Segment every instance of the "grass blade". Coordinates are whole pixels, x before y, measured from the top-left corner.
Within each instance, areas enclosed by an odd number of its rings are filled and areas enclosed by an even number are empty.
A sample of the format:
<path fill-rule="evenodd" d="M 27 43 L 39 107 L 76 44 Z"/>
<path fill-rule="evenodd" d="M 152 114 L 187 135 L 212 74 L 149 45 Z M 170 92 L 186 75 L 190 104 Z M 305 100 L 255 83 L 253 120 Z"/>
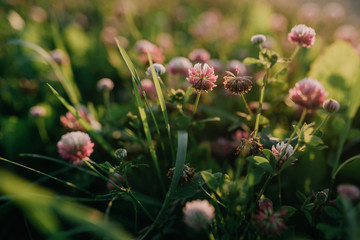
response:
<path fill-rule="evenodd" d="M 80 116 L 74 107 L 72 106 L 61 96 L 59 94 L 50 84 L 47 84 L 52 91 L 58 99 L 67 109 L 69 111 L 74 115 L 79 122 L 94 140 L 102 146 L 109 154 L 113 159 L 115 159 L 114 154 L 114 150 L 103 138 L 100 134 L 96 132 L 88 122 Z"/>
<path fill-rule="evenodd" d="M 175 154 L 172 140 L 171 135 L 170 125 L 167 112 L 166 106 L 163 94 L 161 88 L 160 82 L 154 68 L 152 61 L 151 56 L 149 52 L 147 52 L 150 66 L 151 70 L 152 76 L 156 90 L 158 97 L 160 105 L 164 120 L 169 140 L 170 147 L 172 159 L 174 160 L 175 156 Z"/>
<path fill-rule="evenodd" d="M 171 182 L 169 189 L 166 195 L 166 197 L 160 210 L 155 220 L 152 225 L 143 236 L 140 237 L 140 240 L 145 239 L 152 229 L 154 229 L 157 224 L 159 220 L 162 216 L 167 208 L 179 182 L 184 166 L 186 158 L 187 151 L 188 137 L 188 133 L 185 131 L 178 131 L 178 146 L 176 159 L 175 166 L 174 175 Z"/>
<path fill-rule="evenodd" d="M 80 100 L 81 98 L 80 93 L 75 83 L 73 83 L 65 76 L 61 70 L 61 69 L 52 59 L 48 52 L 39 46 L 30 42 L 25 41 L 15 39 L 17 40 L 11 40 L 6 43 L 10 44 L 23 46 L 32 49 L 45 59 L 46 63 L 48 63 L 53 70 L 56 76 L 63 87 L 73 105 L 77 106 L 80 104 Z"/>

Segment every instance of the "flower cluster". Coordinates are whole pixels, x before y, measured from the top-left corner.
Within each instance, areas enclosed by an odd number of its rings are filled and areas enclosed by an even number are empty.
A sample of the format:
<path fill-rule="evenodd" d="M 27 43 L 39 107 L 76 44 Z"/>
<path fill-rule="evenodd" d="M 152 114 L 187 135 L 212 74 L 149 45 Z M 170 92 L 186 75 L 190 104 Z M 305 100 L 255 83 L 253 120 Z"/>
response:
<path fill-rule="evenodd" d="M 230 93 L 236 95 L 240 95 L 244 93 L 246 93 L 251 90 L 252 86 L 252 82 L 251 77 L 247 76 L 242 76 L 240 71 L 238 67 L 236 67 L 236 75 L 229 71 L 226 71 L 227 76 L 224 77 L 224 88 Z"/>
<path fill-rule="evenodd" d="M 304 47 L 308 48 L 314 44 L 315 40 L 315 34 L 316 36 L 315 30 L 310 27 L 305 26 L 307 25 L 301 24 L 293 27 L 288 35 L 288 40 L 293 43 L 301 46 Z"/>
<path fill-rule="evenodd" d="M 187 79 L 194 89 L 199 92 L 202 91 L 212 91 L 213 87 L 217 86 L 215 83 L 218 77 L 218 76 L 214 74 L 214 68 L 210 67 L 209 65 L 205 63 L 202 68 L 201 63 L 197 63 L 193 68 L 189 70 Z"/>
<path fill-rule="evenodd" d="M 263 198 L 259 200 L 259 208 L 256 214 L 253 215 L 253 225 L 264 235 L 268 237 L 275 236 L 273 235 L 278 235 L 278 236 L 286 229 L 286 225 L 284 224 L 284 220 L 283 218 L 286 213 L 286 211 L 280 211 L 278 212 L 274 211 L 272 201 L 267 198 Z"/>
<path fill-rule="evenodd" d="M 191 69 L 193 66 L 189 59 L 188 59 L 184 57 L 175 57 L 169 62 L 167 66 L 169 70 L 170 74 L 175 75 L 179 75 L 183 77 L 187 76 L 189 69 Z"/>
<path fill-rule="evenodd" d="M 186 225 L 192 228 L 196 231 L 200 231 L 202 229 L 206 229 L 209 224 L 211 224 L 211 223 L 215 216 L 215 210 L 213 206 L 206 200 L 193 200 L 195 201 L 187 202 L 183 210 L 184 217 L 184 221 Z"/>
<path fill-rule="evenodd" d="M 93 151 L 94 144 L 90 139 L 89 135 L 80 131 L 74 131 L 76 132 L 71 132 L 66 134 L 61 137 L 60 141 L 58 141 L 57 145 L 59 154 L 62 158 L 67 159 L 74 165 L 79 166 L 83 165 L 83 160 L 88 158 L 91 154 Z"/>
<path fill-rule="evenodd" d="M 278 162 L 277 163 L 277 170 L 280 170 L 284 163 L 294 154 L 294 150 L 292 146 L 290 144 L 286 147 L 287 144 L 284 142 L 280 142 L 282 143 L 277 143 L 275 147 L 273 144 L 272 149 L 272 151 L 274 155 Z M 298 159 L 295 159 L 289 164 L 292 165 L 295 163 L 293 162 L 297 160 Z M 279 158 L 282 153 L 283 155 L 280 160 Z"/>

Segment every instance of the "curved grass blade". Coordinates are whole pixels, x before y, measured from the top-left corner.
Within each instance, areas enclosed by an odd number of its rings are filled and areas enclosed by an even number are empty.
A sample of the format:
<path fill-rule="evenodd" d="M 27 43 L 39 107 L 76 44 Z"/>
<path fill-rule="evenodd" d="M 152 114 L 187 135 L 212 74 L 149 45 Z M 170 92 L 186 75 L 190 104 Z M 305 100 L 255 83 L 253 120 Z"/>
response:
<path fill-rule="evenodd" d="M 152 76 L 156 90 L 160 105 L 164 120 L 169 140 L 170 147 L 172 159 L 173 159 L 174 162 L 175 156 L 175 155 L 172 138 L 171 137 L 171 133 L 169 120 L 167 112 L 166 106 L 159 79 L 155 71 L 152 61 L 151 56 L 149 52 L 147 52 L 150 66 L 151 70 Z"/>
<path fill-rule="evenodd" d="M 155 227 L 167 208 L 178 185 L 183 170 L 187 152 L 188 137 L 188 133 L 185 131 L 178 131 L 178 146 L 176 159 L 175 166 L 174 175 L 171 182 L 169 189 L 166 195 L 166 197 L 160 210 L 155 220 L 144 235 L 139 238 L 141 240 L 146 238 L 146 237 Z"/>
<path fill-rule="evenodd" d="M 117 159 L 114 156 L 114 150 L 103 138 L 100 134 L 96 132 L 88 122 L 80 116 L 74 107 L 72 106 L 61 96 L 59 94 L 50 84 L 47 84 L 51 90 L 62 104 L 67 108 L 67 110 L 71 112 L 76 118 L 79 122 L 94 140 L 102 146 L 109 154 L 113 159 Z"/>
<path fill-rule="evenodd" d="M 339 166 L 332 176 L 332 179 L 335 179 L 337 175 L 343 167 L 352 162 L 356 160 L 359 160 L 360 159 L 360 155 L 355 155 L 357 156 L 354 156 L 350 158 L 345 161 L 340 165 Z"/>
<path fill-rule="evenodd" d="M 50 178 L 54 180 L 62 183 L 66 185 L 76 189 L 91 196 L 93 196 L 95 195 L 85 189 L 82 188 L 70 182 L 66 181 L 63 180 L 45 173 L 44 173 L 40 171 L 29 167 L 7 159 L 0 157 L 0 160 L 16 165 L 29 170 L 35 172 L 39 174 Z"/>
<path fill-rule="evenodd" d="M 80 93 L 76 85 L 73 81 L 73 80 L 66 77 L 61 70 L 61 68 L 54 62 L 49 54 L 44 49 L 37 45 L 30 42 L 14 39 L 16 40 L 11 40 L 6 43 L 9 44 L 24 46 L 33 50 L 43 57 L 48 65 L 52 68 L 56 76 L 63 87 L 73 105 L 77 106 L 80 104 L 80 100 L 81 98 Z"/>

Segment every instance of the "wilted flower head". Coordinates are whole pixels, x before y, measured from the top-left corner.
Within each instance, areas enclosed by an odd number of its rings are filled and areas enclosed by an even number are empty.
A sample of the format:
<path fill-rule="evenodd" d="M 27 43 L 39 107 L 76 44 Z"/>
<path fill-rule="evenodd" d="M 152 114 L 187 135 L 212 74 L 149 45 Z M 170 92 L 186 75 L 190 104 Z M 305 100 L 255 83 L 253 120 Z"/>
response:
<path fill-rule="evenodd" d="M 292 146 L 290 144 L 285 148 L 287 144 L 284 142 L 279 142 L 281 143 L 277 143 L 275 147 L 273 144 L 272 149 L 272 151 L 277 161 L 277 170 L 279 170 L 286 161 L 294 154 L 294 150 Z M 285 153 L 280 160 L 279 158 L 282 153 L 283 154 L 284 150 L 285 152 Z M 294 163 L 297 159 L 294 159 L 290 165 L 293 165 Z"/>
<path fill-rule="evenodd" d="M 108 189 L 108 190 L 112 191 L 110 190 L 115 190 L 118 188 L 112 184 L 114 183 L 119 186 L 120 187 L 122 187 L 122 185 L 125 181 L 125 178 L 119 174 L 118 173 L 114 173 L 113 175 L 109 177 L 109 180 L 106 185 Z M 111 183 L 112 181 L 113 183 Z"/>
<path fill-rule="evenodd" d="M 147 97 L 149 100 L 153 100 L 157 98 L 156 90 L 155 86 L 152 80 L 148 79 L 145 79 L 141 80 L 141 85 L 145 92 Z M 141 89 L 139 85 L 138 90 L 139 92 L 141 97 L 143 97 Z"/>
<path fill-rule="evenodd" d="M 229 71 L 226 71 L 227 76 L 224 76 L 224 80 L 226 80 L 222 83 L 224 84 L 224 88 L 230 93 L 234 95 L 242 95 L 240 94 L 246 93 L 251 90 L 252 86 L 252 82 L 251 77 L 247 76 L 242 76 L 240 72 L 238 67 L 236 67 L 236 75 Z"/>
<path fill-rule="evenodd" d="M 263 43 L 267 40 L 266 39 L 265 35 L 259 34 L 257 35 L 253 35 L 251 38 L 251 42 L 256 45 L 258 45 Z"/>
<path fill-rule="evenodd" d="M 234 59 L 235 60 L 230 60 L 227 65 L 227 70 L 234 73 L 234 72 L 238 72 L 238 74 L 243 76 L 247 74 L 247 71 L 246 67 L 241 61 Z"/>
<path fill-rule="evenodd" d="M 193 179 L 195 174 L 195 169 L 189 167 L 189 163 L 187 163 L 186 165 L 185 163 L 179 182 L 179 184 L 182 185 Z M 168 177 L 171 179 L 172 179 L 174 175 L 175 167 L 174 168 L 170 168 L 168 171 L 167 176 Z"/>
<path fill-rule="evenodd" d="M 293 43 L 296 44 L 297 44 L 303 47 L 307 47 L 308 48 L 314 44 L 315 40 L 315 34 L 316 36 L 315 30 L 310 27 L 305 26 L 307 25 L 301 24 L 293 27 L 288 35 L 288 40 Z"/>
<path fill-rule="evenodd" d="M 314 110 L 321 106 L 325 100 L 328 94 L 327 93 L 321 83 L 311 78 L 305 78 L 299 82 L 298 81 L 294 87 L 295 88 L 290 89 L 289 92 L 290 97 L 293 102 L 302 106 L 308 109 Z"/>
<path fill-rule="evenodd" d="M 267 198 L 263 198 L 259 200 L 259 208 L 256 214 L 253 215 L 253 224 L 263 235 L 268 236 L 281 235 L 281 234 L 286 228 L 283 217 L 286 213 L 286 210 L 278 212 L 274 212 L 273 205 L 271 200 Z"/>
<path fill-rule="evenodd" d="M 34 118 L 38 118 L 43 117 L 46 115 L 46 109 L 42 106 L 35 106 L 31 107 L 29 111 L 29 115 Z"/>
<path fill-rule="evenodd" d="M 200 231 L 202 229 L 206 229 L 211 223 L 215 216 L 214 210 L 215 211 L 214 207 L 206 200 L 193 200 L 195 201 L 187 202 L 183 210 L 184 217 L 184 221 L 186 225 L 192 228 L 196 231 Z"/>
<path fill-rule="evenodd" d="M 258 154 L 263 148 L 262 144 L 260 144 L 260 137 L 257 137 L 255 138 L 251 136 L 248 138 L 243 137 L 239 142 L 239 144 L 236 150 L 237 150 L 237 154 L 241 154 L 243 156 L 252 156 Z"/>
<path fill-rule="evenodd" d="M 214 69 L 207 64 L 205 63 L 202 68 L 201 63 L 197 63 L 193 68 L 189 70 L 189 75 L 187 79 L 194 89 L 199 92 L 202 91 L 212 91 L 213 87 L 217 87 L 215 83 L 218 77 L 218 76 L 214 74 Z"/>
<path fill-rule="evenodd" d="M 99 80 L 97 84 L 97 89 L 100 91 L 110 91 L 114 88 L 114 84 L 112 80 L 108 78 L 103 78 Z"/>
<path fill-rule="evenodd" d="M 59 49 L 55 49 L 50 52 L 50 55 L 53 61 L 60 65 L 65 65 L 69 63 L 70 61 L 69 57 L 68 56 L 63 50 Z"/>
<path fill-rule="evenodd" d="M 168 67 L 170 74 L 175 75 L 179 75 L 183 77 L 187 76 L 189 69 L 191 69 L 193 66 L 191 62 L 187 58 L 183 57 L 176 57 L 172 59 L 171 59 L 170 63 L 169 61 L 167 68 Z"/>
<path fill-rule="evenodd" d="M 154 44 L 146 40 L 140 40 L 135 43 L 135 49 L 138 51 L 139 55 L 139 61 L 144 64 L 147 64 L 148 62 L 148 58 L 147 51 L 149 52 L 153 62 L 156 63 L 161 63 L 163 62 L 165 57 L 164 57 L 162 53 L 162 49 L 158 47 Z"/>
<path fill-rule="evenodd" d="M 189 56 L 188 56 L 191 61 L 196 62 L 204 63 L 208 61 L 210 58 L 210 54 L 207 50 L 203 49 L 195 49 L 191 52 L 190 52 Z"/>
<path fill-rule="evenodd" d="M 333 99 L 329 99 L 325 101 L 324 100 L 323 107 L 327 112 L 332 113 L 338 111 L 340 107 L 339 103 L 335 100 Z"/>
<path fill-rule="evenodd" d="M 360 195 L 360 191 L 358 187 L 354 185 L 348 184 L 337 185 L 337 190 L 338 194 L 343 196 L 349 199 L 350 200 L 355 200 L 359 199 Z"/>
<path fill-rule="evenodd" d="M 83 160 L 88 158 L 91 154 L 93 151 L 94 143 L 92 143 L 88 134 L 78 131 L 74 132 L 71 132 L 66 134 L 61 137 L 60 141 L 58 141 L 57 145 L 60 156 L 64 159 L 68 159 L 73 165 L 80 166 L 83 164 Z"/>
<path fill-rule="evenodd" d="M 154 64 L 153 65 L 154 69 L 157 76 L 158 77 L 159 77 L 165 73 L 166 71 L 166 69 L 162 64 L 156 63 Z M 146 76 L 152 79 L 152 76 L 151 67 L 149 66 L 146 72 Z"/>

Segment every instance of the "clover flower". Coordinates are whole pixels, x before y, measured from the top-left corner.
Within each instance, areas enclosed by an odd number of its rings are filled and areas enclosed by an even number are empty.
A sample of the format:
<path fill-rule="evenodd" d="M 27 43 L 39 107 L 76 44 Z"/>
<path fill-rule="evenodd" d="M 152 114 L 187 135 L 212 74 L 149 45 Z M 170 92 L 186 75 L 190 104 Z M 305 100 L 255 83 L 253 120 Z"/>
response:
<path fill-rule="evenodd" d="M 220 74 L 222 74 L 224 71 L 224 67 L 222 62 L 218 59 L 210 59 L 207 63 L 209 66 L 214 68 L 214 72 Z"/>
<path fill-rule="evenodd" d="M 310 27 L 305 26 L 307 25 L 301 24 L 293 27 L 288 35 L 288 40 L 291 42 L 300 46 L 308 48 L 314 44 L 315 40 L 315 34 L 316 36 L 315 30 Z"/>
<path fill-rule="evenodd" d="M 277 143 L 275 147 L 273 144 L 272 149 L 272 151 L 277 161 L 277 170 L 281 169 L 282 165 L 294 154 L 294 150 L 292 146 L 289 144 L 285 150 L 285 148 L 287 144 L 284 142 L 280 142 L 282 143 Z M 280 160 L 279 158 L 283 151 L 285 151 L 285 153 Z M 297 159 L 294 159 L 292 163 L 289 164 L 292 166 Z"/>
<path fill-rule="evenodd" d="M 204 63 L 208 61 L 210 58 L 210 54 L 207 50 L 203 49 L 195 49 L 191 52 L 190 52 L 189 56 L 188 56 L 191 61 L 196 62 Z"/>
<path fill-rule="evenodd" d="M 344 184 L 337 186 L 337 190 L 338 194 L 343 196 L 349 199 L 350 200 L 355 200 L 359 199 L 360 195 L 360 191 L 358 187 L 354 185 L 348 184 Z"/>
<path fill-rule="evenodd" d="M 251 90 L 252 86 L 252 82 L 251 77 L 247 76 L 241 76 L 241 73 L 238 67 L 236 67 L 236 75 L 229 71 L 226 71 L 227 76 L 224 76 L 224 80 L 226 80 L 222 83 L 224 84 L 224 88 L 230 93 L 234 95 L 240 95 L 244 93 L 246 93 Z"/>
<path fill-rule="evenodd" d="M 243 76 L 247 74 L 247 70 L 245 65 L 240 61 L 235 59 L 231 60 L 227 63 L 227 70 L 234 73 L 238 71 L 236 70 L 237 68 L 239 72 L 240 73 L 238 74 Z"/>
<path fill-rule="evenodd" d="M 180 185 L 182 185 L 193 179 L 195 175 L 195 168 L 191 168 L 189 167 L 189 163 L 188 163 L 184 165 L 183 169 L 179 182 Z M 174 175 L 175 167 L 169 169 L 167 174 L 166 176 L 171 179 L 172 179 Z"/>
<path fill-rule="evenodd" d="M 209 65 L 205 63 L 202 68 L 201 63 L 196 63 L 198 64 L 195 64 L 194 68 L 190 69 L 189 71 L 187 79 L 194 89 L 198 92 L 203 91 L 207 92 L 208 91 L 212 91 L 213 87 L 217 86 L 215 83 L 218 77 L 218 76 L 214 74 L 214 68 L 210 67 L 209 66 Z"/>
<path fill-rule="evenodd" d="M 80 131 L 75 131 L 77 132 L 71 132 L 66 134 L 61 137 L 60 141 L 58 141 L 57 145 L 58 151 L 60 155 L 63 159 L 68 159 L 72 164 L 76 166 L 80 166 L 84 164 L 83 160 L 88 158 L 91 154 L 93 151 L 94 144 L 90 139 L 89 135 Z"/>
<path fill-rule="evenodd" d="M 266 41 L 266 37 L 264 35 L 260 34 L 256 35 L 253 35 L 251 38 L 251 42 L 255 45 L 259 45 L 265 42 Z"/>
<path fill-rule="evenodd" d="M 140 40 L 135 43 L 135 48 L 138 52 L 139 54 L 139 61 L 144 64 L 147 64 L 148 62 L 148 58 L 147 51 L 148 51 L 154 63 L 161 63 L 163 62 L 165 57 L 164 57 L 162 53 L 162 49 L 157 46 L 154 44 L 146 40 Z"/>
<path fill-rule="evenodd" d="M 195 201 L 187 202 L 183 210 L 184 217 L 184 221 L 186 225 L 192 228 L 196 231 L 200 231 L 202 229 L 206 229 L 208 225 L 210 225 L 215 216 L 214 210 L 215 211 L 214 207 L 206 200 L 193 200 Z"/>
<path fill-rule="evenodd" d="M 241 154 L 243 156 L 252 156 L 258 154 L 263 149 L 263 145 L 258 141 L 260 141 L 260 137 L 257 137 L 255 138 L 251 136 L 247 138 L 245 137 L 244 137 L 239 140 L 239 144 L 236 150 L 237 152 L 237 154 Z"/>
<path fill-rule="evenodd" d="M 42 106 L 35 106 L 31 107 L 29 111 L 29 115 L 34 118 L 40 118 L 45 116 L 46 114 L 46 109 Z"/>
<path fill-rule="evenodd" d="M 112 80 L 108 78 L 103 78 L 99 80 L 97 84 L 97 89 L 100 91 L 110 91 L 114 88 L 114 84 Z"/>
<path fill-rule="evenodd" d="M 332 99 L 327 99 L 329 100 L 324 101 L 323 106 L 324 110 L 325 110 L 329 113 L 333 113 L 339 110 L 340 106 L 338 102 L 336 100 Z"/>
<path fill-rule="evenodd" d="M 50 55 L 53 61 L 57 63 L 59 65 L 65 65 L 70 63 L 70 60 L 68 56 L 63 50 L 59 49 L 55 49 L 55 50 L 50 51 Z"/>
<path fill-rule="evenodd" d="M 166 71 L 166 69 L 162 64 L 156 63 L 154 64 L 153 65 L 154 69 L 157 76 L 158 77 L 159 77 L 165 73 Z M 149 66 L 146 72 L 146 76 L 152 79 L 152 76 L 151 67 Z"/>
<path fill-rule="evenodd" d="M 282 232 L 286 229 L 286 225 L 284 224 L 284 220 L 283 218 L 286 213 L 286 210 L 282 211 L 277 211 L 279 212 L 274 211 L 272 201 L 267 198 L 263 198 L 259 200 L 259 208 L 256 214 L 253 215 L 253 225 L 264 235 L 268 237 L 270 237 L 276 235 L 280 236 Z"/>
<path fill-rule="evenodd" d="M 312 110 L 314 110 L 321 106 L 326 99 L 327 95 L 328 95 L 321 83 L 311 78 L 305 78 L 299 82 L 298 81 L 294 87 L 295 88 L 290 89 L 289 92 L 290 97 L 293 102 L 306 108 Z"/>
<path fill-rule="evenodd" d="M 172 59 L 171 59 L 167 66 L 169 70 L 170 74 L 175 75 L 179 75 L 183 77 L 187 76 L 189 69 L 191 69 L 193 66 L 189 59 L 188 59 L 184 57 L 176 57 Z"/>

